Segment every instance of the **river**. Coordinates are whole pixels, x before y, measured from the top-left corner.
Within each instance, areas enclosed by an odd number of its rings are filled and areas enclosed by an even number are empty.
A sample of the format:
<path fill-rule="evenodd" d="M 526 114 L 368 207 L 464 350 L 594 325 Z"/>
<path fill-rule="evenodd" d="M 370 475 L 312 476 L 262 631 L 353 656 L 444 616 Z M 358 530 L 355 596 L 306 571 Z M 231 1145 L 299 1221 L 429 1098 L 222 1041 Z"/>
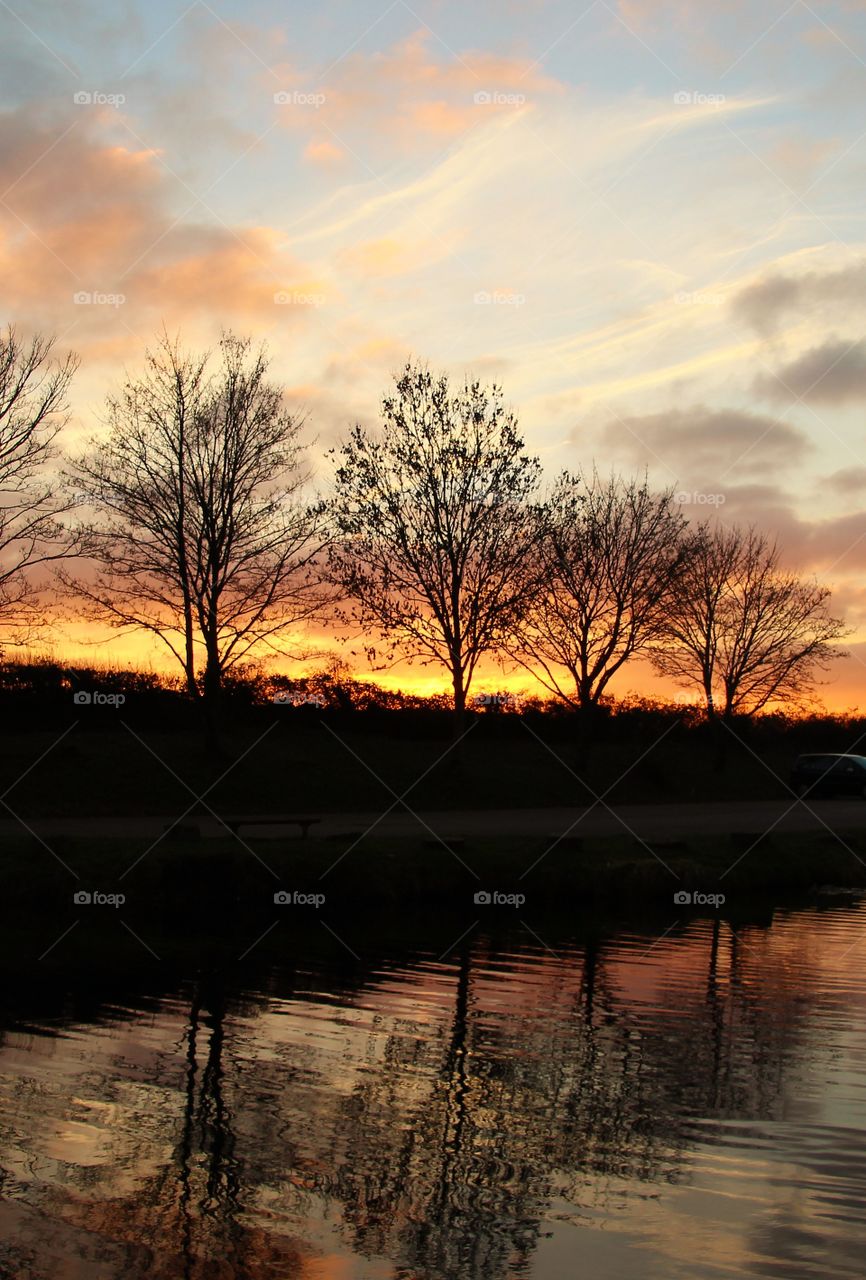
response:
<path fill-rule="evenodd" d="M 771 913 L 753 924 L 697 917 L 677 924 L 547 933 L 542 920 L 488 934 L 475 928 L 444 956 L 424 946 L 391 948 L 382 936 L 350 962 L 335 940 L 335 960 L 203 968 L 167 976 L 160 965 L 126 989 L 116 976 L 19 981 L 4 994 L 0 1061 L 0 1273 L 18 1280 L 77 1280 L 301 1277 L 313 1280 L 622 1280 L 759 1276 L 799 1280 L 863 1277 L 866 1245 L 866 904 L 841 898 Z"/>

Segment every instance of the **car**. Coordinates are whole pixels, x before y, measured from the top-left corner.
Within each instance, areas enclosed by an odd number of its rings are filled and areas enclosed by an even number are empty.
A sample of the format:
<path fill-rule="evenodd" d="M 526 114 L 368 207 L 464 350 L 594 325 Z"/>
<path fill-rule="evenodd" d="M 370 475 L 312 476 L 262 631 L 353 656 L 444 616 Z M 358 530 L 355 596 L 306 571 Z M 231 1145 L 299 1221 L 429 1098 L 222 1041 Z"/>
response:
<path fill-rule="evenodd" d="M 866 797 L 866 757 L 854 754 L 817 753 L 798 756 L 791 773 L 791 787 L 799 795 L 825 796 L 832 795 L 853 795 Z"/>

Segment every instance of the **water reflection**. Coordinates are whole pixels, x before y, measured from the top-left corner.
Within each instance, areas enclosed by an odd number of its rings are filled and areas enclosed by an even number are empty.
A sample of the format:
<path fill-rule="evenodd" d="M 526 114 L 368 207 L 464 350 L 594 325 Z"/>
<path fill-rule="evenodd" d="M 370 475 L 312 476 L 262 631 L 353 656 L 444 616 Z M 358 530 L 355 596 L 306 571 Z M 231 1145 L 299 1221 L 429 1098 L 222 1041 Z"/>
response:
<path fill-rule="evenodd" d="M 866 939 L 866 909 L 782 912 L 768 928 L 702 921 L 660 939 L 639 933 L 538 944 L 525 934 L 497 942 L 477 937 L 444 963 L 427 955 L 375 956 L 348 981 L 323 971 L 271 970 L 243 988 L 215 973 L 122 1002 L 91 991 L 85 1017 L 75 1003 L 47 1009 L 36 992 L 19 993 L 0 1050 L 0 1268 L 17 1277 L 328 1277 L 517 1280 L 579 1275 L 860 1277 L 864 1219 L 866 1099 L 866 986 L 857 950 Z"/>

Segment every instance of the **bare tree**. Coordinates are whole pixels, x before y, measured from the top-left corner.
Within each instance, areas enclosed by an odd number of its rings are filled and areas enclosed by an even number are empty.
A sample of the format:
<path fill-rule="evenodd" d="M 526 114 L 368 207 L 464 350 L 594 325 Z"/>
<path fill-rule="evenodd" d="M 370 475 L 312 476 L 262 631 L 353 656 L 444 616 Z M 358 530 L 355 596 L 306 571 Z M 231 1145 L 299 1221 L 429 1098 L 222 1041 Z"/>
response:
<path fill-rule="evenodd" d="M 652 655 L 656 669 L 686 686 L 695 684 L 702 693 L 709 717 L 756 713 L 772 705 L 802 705 L 832 658 L 845 655 L 833 644 L 845 634 L 844 624 L 828 612 L 829 590 L 781 568 L 779 547 L 756 529 L 701 525 L 688 537 L 683 569 L 676 579 L 676 591 L 660 643 Z"/>
<path fill-rule="evenodd" d="M 66 536 L 61 520 L 71 505 L 57 497 L 57 485 L 48 474 L 48 465 L 54 456 L 54 441 L 66 420 L 66 399 L 70 383 L 79 363 L 71 353 L 61 362 L 53 358 L 54 339 L 37 335 L 25 343 L 11 325 L 0 335 L 0 627 L 7 642 L 24 643 L 40 623 L 39 605 L 41 593 L 33 577 L 34 570 L 74 553 L 75 547 Z"/>
<path fill-rule="evenodd" d="M 324 545 L 322 511 L 300 498 L 307 476 L 301 461 L 300 421 L 284 410 L 281 389 L 267 380 L 268 362 L 263 350 L 253 351 L 249 340 L 224 334 L 217 357 L 186 354 L 164 334 L 155 349 L 146 353 L 146 371 L 108 401 L 108 435 L 94 441 L 73 466 L 72 478 L 95 515 L 85 532 L 96 576 L 65 580 L 97 620 L 125 630 L 145 630 L 162 641 L 184 670 L 189 693 L 216 699 L 226 673 L 254 651 L 278 653 L 277 640 L 312 616 L 320 603 L 312 568 Z"/>
<path fill-rule="evenodd" d="M 538 550 L 540 564 L 539 585 L 524 616 L 518 622 L 508 651 L 552 693 L 569 705 L 589 711 L 598 704 L 616 673 L 633 657 L 645 651 L 659 633 L 682 555 L 681 537 L 685 522 L 672 505 L 672 492 L 652 493 L 647 482 L 610 477 L 603 480 L 594 469 L 590 477 L 562 473 L 547 504 L 546 534 Z"/>
<path fill-rule="evenodd" d="M 368 655 L 375 664 L 405 657 L 442 665 L 451 677 L 456 735 L 462 732 L 467 695 L 480 657 L 500 649 L 525 605 L 530 589 L 529 571 L 539 526 L 532 499 L 539 483 L 540 463 L 526 454 L 514 415 L 504 406 L 501 390 L 472 381 L 453 391 L 447 378 L 410 362 L 396 381 L 395 393 L 382 400 L 382 432 L 375 437 L 357 425 L 337 454 L 332 508 L 336 537 L 329 556 L 329 576 L 353 602 L 347 615 L 362 629 L 376 628 L 387 650 L 384 656 L 369 646 Z"/>

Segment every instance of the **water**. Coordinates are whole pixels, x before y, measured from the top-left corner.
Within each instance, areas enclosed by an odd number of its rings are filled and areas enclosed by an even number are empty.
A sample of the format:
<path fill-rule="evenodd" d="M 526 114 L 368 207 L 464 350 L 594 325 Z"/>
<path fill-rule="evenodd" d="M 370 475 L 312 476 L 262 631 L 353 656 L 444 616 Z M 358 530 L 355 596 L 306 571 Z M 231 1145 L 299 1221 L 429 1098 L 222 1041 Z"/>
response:
<path fill-rule="evenodd" d="M 657 926 L 593 939 L 543 939 L 523 930 L 493 940 L 474 934 L 444 961 L 426 952 L 376 953 L 359 966 L 245 970 L 243 978 L 206 974 L 119 997 L 71 985 L 67 994 L 17 993 L 0 1049 L 0 1274 L 30 1279 L 301 1277 L 319 1280 L 518 1280 L 763 1277 L 790 1280 L 862 1276 L 866 1270 L 866 904 L 776 912 L 769 926 L 695 920 L 660 936 Z"/>

